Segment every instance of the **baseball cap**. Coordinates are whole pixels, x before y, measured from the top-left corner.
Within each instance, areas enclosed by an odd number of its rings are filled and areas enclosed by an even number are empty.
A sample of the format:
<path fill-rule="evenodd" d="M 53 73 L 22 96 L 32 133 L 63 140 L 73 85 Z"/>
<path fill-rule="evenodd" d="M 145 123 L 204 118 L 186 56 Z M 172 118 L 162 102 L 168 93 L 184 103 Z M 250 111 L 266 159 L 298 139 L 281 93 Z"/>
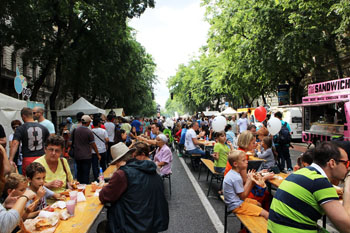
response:
<path fill-rule="evenodd" d="M 85 115 L 84 114 L 81 118 L 81 120 L 83 123 L 87 123 L 92 121 L 93 120 L 89 117 L 91 116 Z"/>

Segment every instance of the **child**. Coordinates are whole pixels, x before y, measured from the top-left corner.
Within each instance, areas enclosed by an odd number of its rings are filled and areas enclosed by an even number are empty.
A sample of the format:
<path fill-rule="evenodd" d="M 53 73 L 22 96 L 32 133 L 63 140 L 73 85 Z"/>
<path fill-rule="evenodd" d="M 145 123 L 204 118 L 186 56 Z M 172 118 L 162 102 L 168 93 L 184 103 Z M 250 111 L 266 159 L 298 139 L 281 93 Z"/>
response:
<path fill-rule="evenodd" d="M 28 182 L 25 176 L 21 175 L 17 173 L 10 173 L 6 178 L 6 182 L 4 188 L 3 196 L 2 197 L 4 201 L 11 192 L 12 192 L 12 195 L 10 196 L 17 197 L 23 195 L 28 186 Z M 12 206 L 5 206 L 8 208 L 12 208 Z"/>
<path fill-rule="evenodd" d="M 223 173 L 225 170 L 227 162 L 227 157 L 230 150 L 230 149 L 233 150 L 233 147 L 231 142 L 229 141 L 227 141 L 230 148 L 225 144 L 226 140 L 226 135 L 224 131 L 220 132 L 219 132 L 216 134 L 216 138 L 217 142 L 214 147 L 214 152 L 213 156 L 215 161 L 214 162 L 214 170 L 218 173 Z"/>
<path fill-rule="evenodd" d="M 297 160 L 297 164 L 295 165 L 293 170 L 296 171 L 300 169 L 311 165 L 313 161 L 313 153 L 314 149 L 312 148 L 313 149 L 309 149 L 302 154 Z"/>
<path fill-rule="evenodd" d="M 35 200 L 40 199 L 37 203 L 35 208 L 35 212 L 29 214 L 27 218 L 32 218 L 36 216 L 39 212 L 41 210 L 47 206 L 47 204 L 46 199 L 52 197 L 56 199 L 60 198 L 60 194 L 55 193 L 47 188 L 43 186 L 45 181 L 46 171 L 44 167 L 39 163 L 35 162 L 32 163 L 26 167 L 26 172 L 27 178 L 30 183 L 29 188 L 31 190 L 37 194 L 37 199 Z M 28 201 L 27 205 L 28 205 L 33 201 Z"/>
<path fill-rule="evenodd" d="M 268 212 L 260 207 L 258 201 L 248 198 L 247 197 L 251 190 L 254 184 L 251 177 L 252 173 L 248 171 L 246 183 L 243 187 L 243 180 L 240 174 L 241 170 L 247 169 L 248 162 L 246 159 L 245 153 L 243 151 L 235 150 L 229 152 L 228 161 L 232 168 L 226 175 L 223 182 L 223 186 L 225 202 L 229 211 L 236 213 L 244 214 L 254 216 L 262 216 L 266 219 L 268 219 Z"/>
<path fill-rule="evenodd" d="M 261 145 L 259 144 L 257 148 L 258 151 L 257 156 L 262 159 L 264 159 L 267 161 L 263 163 L 261 169 L 268 169 L 271 167 L 275 165 L 275 160 L 274 155 L 272 151 L 272 141 L 271 137 L 267 136 L 264 136 L 262 140 Z M 263 147 L 263 151 L 262 149 Z"/>

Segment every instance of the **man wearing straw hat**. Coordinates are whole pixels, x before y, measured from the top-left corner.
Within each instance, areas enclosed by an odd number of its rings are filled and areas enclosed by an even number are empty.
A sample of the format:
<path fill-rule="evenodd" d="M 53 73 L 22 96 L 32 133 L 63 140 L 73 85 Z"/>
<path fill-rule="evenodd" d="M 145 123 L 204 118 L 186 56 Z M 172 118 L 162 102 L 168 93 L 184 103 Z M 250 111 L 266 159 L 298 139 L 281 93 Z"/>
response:
<path fill-rule="evenodd" d="M 112 160 L 111 164 L 116 164 L 117 170 L 111 178 L 107 186 L 103 187 L 98 197 L 103 204 L 110 203 L 112 207 L 109 207 L 107 212 L 108 226 L 107 232 L 159 232 L 167 230 L 169 221 L 169 217 L 168 204 L 164 194 L 163 182 L 156 171 L 157 167 L 154 162 L 147 160 L 138 160 L 133 157 L 134 148 L 130 149 L 123 143 L 121 142 L 111 147 Z"/>

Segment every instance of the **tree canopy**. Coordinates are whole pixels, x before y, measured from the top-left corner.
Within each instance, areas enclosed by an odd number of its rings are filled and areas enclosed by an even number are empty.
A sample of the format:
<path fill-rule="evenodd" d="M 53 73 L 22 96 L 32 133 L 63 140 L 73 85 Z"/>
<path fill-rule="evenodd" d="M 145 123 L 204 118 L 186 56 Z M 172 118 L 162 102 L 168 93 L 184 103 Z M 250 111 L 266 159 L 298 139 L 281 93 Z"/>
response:
<path fill-rule="evenodd" d="M 23 50 L 23 58 L 41 67 L 41 73 L 37 79 L 33 81 L 33 90 L 32 99 L 36 101 L 40 89 L 51 75 L 55 73 L 55 84 L 50 97 L 50 109 L 56 110 L 58 100 L 66 100 L 67 96 L 76 100 L 80 96 L 86 97 L 93 103 L 103 108 L 123 107 L 128 114 L 133 115 L 142 114 L 151 115 L 156 112 L 155 104 L 152 98 L 153 84 L 156 80 L 155 71 L 155 64 L 152 57 L 147 53 L 141 44 L 137 42 L 133 33 L 133 29 L 128 26 L 128 20 L 134 17 L 138 17 L 149 7 L 154 7 L 154 0 L 123 0 L 81 1 L 77 0 L 31 1 L 3 0 L 0 12 L 0 34 L 2 38 L 0 46 L 13 45 L 16 50 Z M 53 119 L 57 115 L 52 111 Z"/>
<path fill-rule="evenodd" d="M 265 96 L 276 92 L 279 84 L 289 84 L 291 88 L 291 103 L 300 103 L 305 91 L 306 85 L 312 82 L 341 78 L 350 74 L 349 64 L 344 64 L 342 57 L 349 56 L 349 6 L 348 1 L 307 0 L 203 0 L 202 4 L 206 9 L 206 19 L 210 25 L 207 43 L 199 52 L 198 56 L 190 60 L 187 65 L 180 65 L 176 74 L 168 79 L 168 86 L 176 101 L 180 101 L 188 111 L 203 111 L 207 107 L 217 110 L 220 104 L 226 101 L 237 107 L 251 104 L 254 100 L 261 96 L 265 102 Z"/>

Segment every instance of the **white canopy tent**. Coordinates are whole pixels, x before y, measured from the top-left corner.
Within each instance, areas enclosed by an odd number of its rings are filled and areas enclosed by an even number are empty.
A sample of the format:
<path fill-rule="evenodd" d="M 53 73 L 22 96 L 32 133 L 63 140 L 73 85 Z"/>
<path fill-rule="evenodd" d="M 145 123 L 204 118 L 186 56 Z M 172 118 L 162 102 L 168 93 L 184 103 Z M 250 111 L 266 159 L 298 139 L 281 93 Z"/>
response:
<path fill-rule="evenodd" d="M 81 96 L 78 100 L 71 105 L 59 111 L 58 112 L 58 116 L 73 116 L 77 114 L 78 112 L 82 112 L 85 114 L 94 114 L 98 113 L 105 114 L 105 110 L 99 108 L 95 106 L 82 97 Z"/>
<path fill-rule="evenodd" d="M 222 112 L 220 113 L 223 115 L 228 116 L 232 116 L 236 114 L 237 112 L 237 111 L 230 107 L 229 107 Z"/>
<path fill-rule="evenodd" d="M 16 119 L 22 121 L 20 113 L 23 107 L 27 107 L 27 102 L 22 100 L 19 100 L 10 96 L 0 93 L 0 123 L 3 127 L 5 131 L 7 139 L 8 140 L 9 135 L 13 133 L 13 131 L 11 127 L 11 121 Z M 8 149 L 8 142 L 7 144 L 7 151 Z"/>
<path fill-rule="evenodd" d="M 214 115 L 215 116 L 217 116 L 221 114 L 217 111 L 206 111 L 202 113 L 204 114 L 204 116 L 210 117 Z"/>

